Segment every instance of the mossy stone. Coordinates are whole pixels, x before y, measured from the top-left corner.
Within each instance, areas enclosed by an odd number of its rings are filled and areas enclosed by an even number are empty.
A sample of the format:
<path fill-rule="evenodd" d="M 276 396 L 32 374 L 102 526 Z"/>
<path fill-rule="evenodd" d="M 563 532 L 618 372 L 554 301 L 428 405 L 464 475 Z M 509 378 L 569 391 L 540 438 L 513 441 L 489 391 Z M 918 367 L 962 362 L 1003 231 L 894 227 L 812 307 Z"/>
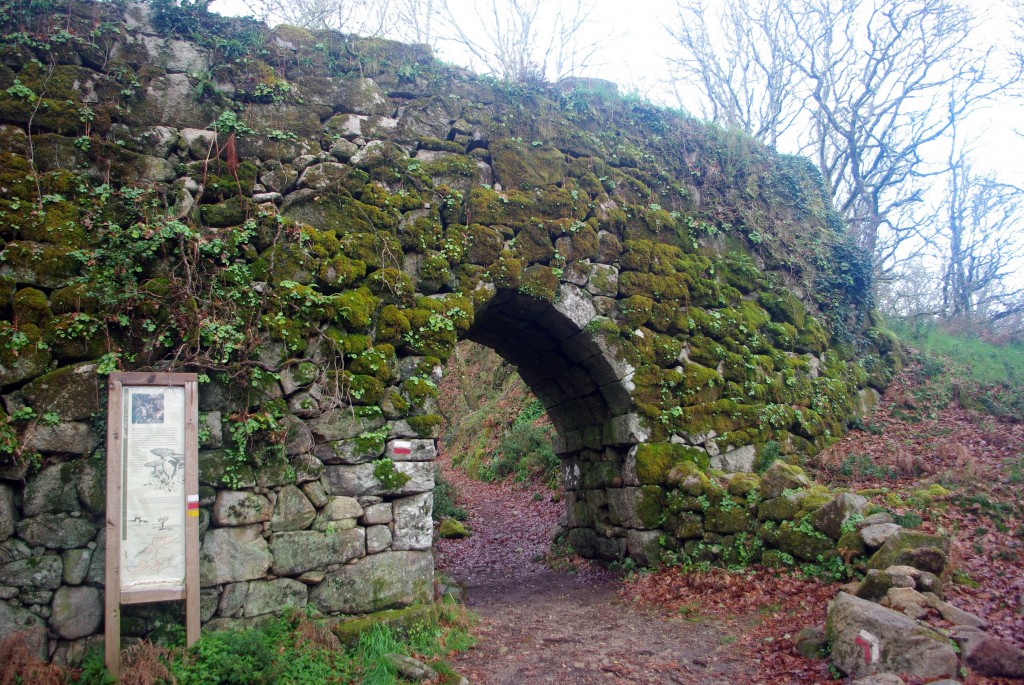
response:
<path fill-rule="evenodd" d="M 492 228 L 478 224 L 471 224 L 467 230 L 467 238 L 469 245 L 466 256 L 467 260 L 471 263 L 483 266 L 489 266 L 497 260 L 504 246 L 504 240 L 500 232 Z"/>
<path fill-rule="evenodd" d="M 522 273 L 519 284 L 519 291 L 541 300 L 554 301 L 558 289 L 559 279 L 551 267 L 535 264 L 525 268 Z"/>
<path fill-rule="evenodd" d="M 705 525 L 708 531 L 726 534 L 738 533 L 749 530 L 753 521 L 745 502 L 726 497 L 718 504 L 710 506 L 705 513 Z"/>
<path fill-rule="evenodd" d="M 760 477 L 755 473 L 738 472 L 730 475 L 726 488 L 728 493 L 735 496 L 744 497 L 757 490 L 760 484 Z"/>
<path fill-rule="evenodd" d="M 20 289 L 15 293 L 12 303 L 15 319 L 19 323 L 30 323 L 42 327 L 53 315 L 46 294 L 34 287 Z"/>
<path fill-rule="evenodd" d="M 533 223 L 527 223 L 518 230 L 515 237 L 515 255 L 528 264 L 546 264 L 550 262 L 556 253 L 547 229 L 543 224 Z"/>
<path fill-rule="evenodd" d="M 407 637 L 419 631 L 431 629 L 437 622 L 437 610 L 433 605 L 427 604 L 376 612 L 345 621 L 334 626 L 332 631 L 344 645 L 354 648 L 359 642 L 361 636 L 379 626 L 383 626 L 399 637 Z"/>
<path fill-rule="evenodd" d="M 518 140 L 500 139 L 491 142 L 489 149 L 495 174 L 502 185 L 510 189 L 517 189 L 523 187 L 552 185 L 561 181 L 568 173 L 568 166 L 562 152 L 555 148 L 544 145 L 535 145 Z"/>
<path fill-rule="evenodd" d="M 445 517 L 441 522 L 438 531 L 439 537 L 447 539 L 457 539 L 468 538 L 471 534 L 467 527 L 459 521 L 449 517 Z"/>
<path fill-rule="evenodd" d="M 48 289 L 57 289 L 68 285 L 70 281 L 79 274 L 80 262 L 74 255 L 75 249 L 29 241 L 13 241 L 8 243 L 0 254 L 0 276 L 9 278 L 18 283 Z"/>
<path fill-rule="evenodd" d="M 411 330 L 411 325 L 407 316 L 396 305 L 386 305 L 379 313 L 376 326 L 376 342 L 398 344 L 402 341 L 403 336 Z"/>
<path fill-rule="evenodd" d="M 669 476 L 673 469 L 686 463 L 691 463 L 701 469 L 707 469 L 710 462 L 707 453 L 703 450 L 684 445 L 672 443 L 643 443 L 636 446 L 635 455 L 635 467 L 637 479 L 641 485 L 664 485 L 670 482 Z"/>
<path fill-rule="evenodd" d="M 417 434 L 420 438 L 429 438 L 438 439 L 440 432 L 440 428 L 444 424 L 444 420 L 442 416 L 434 414 L 410 417 L 406 420 L 410 426 Z"/>
<path fill-rule="evenodd" d="M 662 518 L 665 502 L 662 488 L 652 485 L 643 485 L 637 499 L 637 516 L 644 527 L 650 529 L 658 528 L 662 523 Z"/>
<path fill-rule="evenodd" d="M 808 524 L 800 524 L 789 521 L 784 521 L 778 526 L 778 543 L 779 548 L 802 560 L 810 562 L 818 562 L 823 558 L 836 554 L 833 541 Z"/>
<path fill-rule="evenodd" d="M 353 290 L 349 290 L 334 296 L 334 301 L 338 309 L 338 317 L 351 331 L 364 332 L 369 330 L 381 301 L 366 287 Z"/>

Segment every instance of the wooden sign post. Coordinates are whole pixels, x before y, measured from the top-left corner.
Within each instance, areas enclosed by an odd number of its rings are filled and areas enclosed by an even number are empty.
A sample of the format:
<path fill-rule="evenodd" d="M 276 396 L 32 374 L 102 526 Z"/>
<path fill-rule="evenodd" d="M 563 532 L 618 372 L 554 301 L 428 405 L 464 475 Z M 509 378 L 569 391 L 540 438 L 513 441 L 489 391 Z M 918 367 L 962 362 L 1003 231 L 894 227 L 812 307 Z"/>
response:
<path fill-rule="evenodd" d="M 196 374 L 132 372 L 110 374 L 108 396 L 105 590 L 105 661 L 109 672 L 116 680 L 120 669 L 120 605 L 185 599 L 187 645 L 194 643 L 200 634 L 200 591 L 198 549 L 198 403 Z"/>

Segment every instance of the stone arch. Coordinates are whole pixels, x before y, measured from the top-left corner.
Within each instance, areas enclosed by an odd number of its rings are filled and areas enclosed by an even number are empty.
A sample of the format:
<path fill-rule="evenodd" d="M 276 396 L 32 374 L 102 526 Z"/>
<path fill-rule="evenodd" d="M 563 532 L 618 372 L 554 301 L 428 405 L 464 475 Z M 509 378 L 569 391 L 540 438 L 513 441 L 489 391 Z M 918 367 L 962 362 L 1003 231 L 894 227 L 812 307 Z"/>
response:
<path fill-rule="evenodd" d="M 612 559 L 623 557 L 627 551 L 627 525 L 638 518 L 626 509 L 633 503 L 611 491 L 624 485 L 623 473 L 630 449 L 648 437 L 632 401 L 632 377 L 636 369 L 623 360 L 593 324 L 597 313 L 588 295 L 576 285 L 562 283 L 553 301 L 542 300 L 513 290 L 498 290 L 479 310 L 465 338 L 489 347 L 513 366 L 544 406 L 558 434 L 554 450 L 563 460 L 563 486 L 568 509 L 569 538 L 585 556 Z M 588 499 L 595 504 L 593 515 L 582 515 L 575 511 L 577 502 L 585 505 Z"/>

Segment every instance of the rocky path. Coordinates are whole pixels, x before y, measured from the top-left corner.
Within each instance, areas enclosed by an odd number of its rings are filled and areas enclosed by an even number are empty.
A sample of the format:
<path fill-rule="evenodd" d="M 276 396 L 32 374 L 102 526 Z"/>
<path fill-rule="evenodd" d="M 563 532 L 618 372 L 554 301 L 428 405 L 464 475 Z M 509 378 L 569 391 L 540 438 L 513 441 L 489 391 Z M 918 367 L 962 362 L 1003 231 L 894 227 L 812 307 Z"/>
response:
<path fill-rule="evenodd" d="M 711 619 L 690 620 L 666 618 L 618 597 L 623 583 L 619 575 L 581 562 L 576 570 L 552 570 L 542 560 L 549 551 L 549 536 L 564 505 L 550 501 L 550 492 L 535 502 L 532 491 L 473 481 L 450 468 L 442 456 L 441 467 L 460 492 L 460 504 L 466 508 L 474 535 L 467 540 L 441 541 L 436 550 L 438 570 L 447 577 L 465 585 L 470 608 L 481 617 L 478 645 L 460 656 L 455 665 L 475 685 L 527 685 L 535 683 L 634 685 L 749 682 L 750 673 L 730 647 L 739 629 L 733 621 L 727 624 Z"/>

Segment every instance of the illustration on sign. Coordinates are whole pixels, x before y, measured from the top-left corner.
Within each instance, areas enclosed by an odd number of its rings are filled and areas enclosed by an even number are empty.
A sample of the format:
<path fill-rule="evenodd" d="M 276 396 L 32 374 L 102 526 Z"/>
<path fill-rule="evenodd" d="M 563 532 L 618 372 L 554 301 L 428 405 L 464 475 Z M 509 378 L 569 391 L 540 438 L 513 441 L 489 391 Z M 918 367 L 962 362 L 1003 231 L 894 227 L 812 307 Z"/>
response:
<path fill-rule="evenodd" d="M 185 581 L 184 526 L 185 499 L 184 488 L 185 416 L 184 387 L 125 387 L 124 446 L 122 481 L 122 590 L 181 588 Z"/>

